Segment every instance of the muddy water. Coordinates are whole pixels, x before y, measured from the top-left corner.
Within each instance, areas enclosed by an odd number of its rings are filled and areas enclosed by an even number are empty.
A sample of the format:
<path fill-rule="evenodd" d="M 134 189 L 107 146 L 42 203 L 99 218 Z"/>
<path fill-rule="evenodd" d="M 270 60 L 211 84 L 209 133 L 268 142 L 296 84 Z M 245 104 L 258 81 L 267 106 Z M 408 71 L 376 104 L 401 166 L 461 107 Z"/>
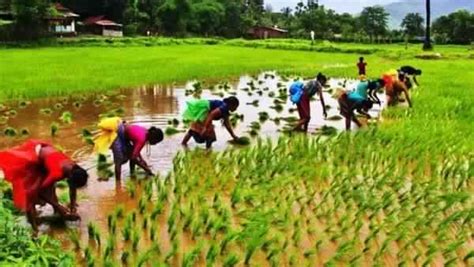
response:
<path fill-rule="evenodd" d="M 116 183 L 114 179 L 107 181 L 98 181 L 95 169 L 97 159 L 91 152 L 91 148 L 82 138 L 82 128 L 93 131 L 100 115 L 113 110 L 122 109 L 122 117 L 129 122 L 140 124 L 147 127 L 153 125 L 164 129 L 169 127 L 168 121 L 174 118 L 179 119 L 186 107 L 186 102 L 193 97 L 187 94 L 193 87 L 191 82 L 183 86 L 156 86 L 117 91 L 112 94 L 102 94 L 38 100 L 31 103 L 14 103 L 9 106 L 15 109 L 17 114 L 11 114 L 6 124 L 0 126 L 2 133 L 7 126 L 20 130 L 27 129 L 29 136 L 11 138 L 3 135 L 0 139 L 0 150 L 20 143 L 27 138 L 45 139 L 63 148 L 86 168 L 90 170 L 91 178 L 86 188 L 81 190 L 78 211 L 83 221 L 63 226 L 44 224 L 40 227 L 42 232 L 51 234 L 67 243 L 68 238 L 64 231 L 68 228 L 79 228 L 82 239 L 87 240 L 87 222 L 94 221 L 105 233 L 107 228 L 107 216 L 119 203 L 127 209 L 136 206 L 136 202 L 127 195 L 124 188 L 125 182 Z M 236 134 L 242 136 L 248 134 L 250 124 L 259 120 L 259 112 L 267 112 L 270 118 L 297 117 L 296 107 L 287 99 L 283 104 L 284 108 L 282 112 L 277 112 L 273 109 L 275 97 L 270 97 L 269 94 L 279 95 L 278 88 L 288 87 L 293 78 L 284 79 L 268 72 L 257 77 L 243 76 L 239 80 L 229 82 L 231 89 L 226 90 L 222 89 L 204 90 L 201 97 L 207 99 L 219 99 L 222 92 L 226 97 L 233 93 L 239 98 L 241 105 L 236 112 L 244 116 L 244 120 L 238 123 L 235 129 Z M 164 175 L 171 169 L 174 156 L 182 149 L 180 143 L 184 133 L 166 137 L 164 141 L 147 152 L 143 152 L 144 158 L 152 165 L 154 170 Z M 344 126 L 344 120 L 324 120 L 320 102 L 316 100 L 311 102 L 312 120 L 310 124 L 310 132 L 315 133 L 320 128 L 326 125 L 342 130 Z M 276 138 L 286 123 L 282 120 L 278 126 L 273 121 L 269 120 L 261 124 L 260 136 Z M 215 123 L 218 141 L 214 145 L 214 150 L 221 150 L 229 146 L 227 141 L 231 138 L 222 125 Z M 330 92 L 324 92 L 326 104 L 330 106 L 328 110 L 328 117 L 339 115 L 336 100 L 332 98 Z M 62 123 L 59 118 L 64 111 L 72 112 L 72 124 Z M 343 86 L 343 80 L 330 80 L 330 91 Z M 58 123 L 59 129 L 55 138 L 51 137 L 51 123 Z M 45 207 L 42 211 L 42 216 L 51 214 L 51 210 Z M 348 90 L 354 86 L 355 81 L 349 81 L 345 85 Z M 52 109 L 52 114 L 44 114 L 41 110 L 47 108 Z M 255 90 L 241 90 L 249 87 L 249 82 L 254 84 Z M 372 112 L 375 116 L 381 111 L 376 105 Z M 201 147 L 190 140 L 190 148 Z M 167 235 L 166 228 L 159 228 L 163 235 Z M 123 177 L 127 176 L 129 168 L 125 167 Z M 249 104 L 258 99 L 258 106 Z M 177 129 L 184 130 L 182 123 Z"/>

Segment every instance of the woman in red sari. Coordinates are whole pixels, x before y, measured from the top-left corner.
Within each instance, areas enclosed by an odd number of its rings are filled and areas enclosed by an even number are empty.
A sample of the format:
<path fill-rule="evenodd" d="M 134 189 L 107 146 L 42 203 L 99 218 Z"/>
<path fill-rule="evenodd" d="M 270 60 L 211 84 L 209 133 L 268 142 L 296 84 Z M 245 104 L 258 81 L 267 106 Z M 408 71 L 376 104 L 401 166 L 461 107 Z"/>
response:
<path fill-rule="evenodd" d="M 78 188 L 82 187 L 87 183 L 88 175 L 84 169 L 80 167 L 66 155 L 56 149 L 51 145 L 43 141 L 30 140 L 21 145 L 8 150 L 0 151 L 0 168 L 3 172 L 6 180 L 12 184 L 13 190 L 13 200 L 16 207 L 25 212 L 36 236 L 37 233 L 37 215 L 35 205 L 43 205 L 47 203 L 54 207 L 55 212 L 60 214 L 65 220 L 78 220 L 76 198 Z M 55 183 L 66 178 L 69 186 L 70 202 L 71 200 L 69 209 L 59 204 L 55 190 Z"/>

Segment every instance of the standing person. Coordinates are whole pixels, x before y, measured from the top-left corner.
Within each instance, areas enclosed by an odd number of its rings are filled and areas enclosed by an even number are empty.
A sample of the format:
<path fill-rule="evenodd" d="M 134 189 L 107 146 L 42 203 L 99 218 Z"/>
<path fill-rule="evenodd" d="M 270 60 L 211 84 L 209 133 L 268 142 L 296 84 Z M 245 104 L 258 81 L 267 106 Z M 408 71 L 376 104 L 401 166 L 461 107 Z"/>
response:
<path fill-rule="evenodd" d="M 359 63 L 358 61 L 357 65 L 359 73 L 359 76 L 366 76 L 366 68 L 367 64 L 368 63 L 364 62 L 364 57 L 360 57 L 359 59 Z"/>
<path fill-rule="evenodd" d="M 35 237 L 38 232 L 37 213 L 35 205 L 39 205 L 50 204 L 54 209 L 55 213 L 59 214 L 66 220 L 79 220 L 80 218 L 77 212 L 77 189 L 86 185 L 88 178 L 88 173 L 66 155 L 56 149 L 50 144 L 42 141 L 30 140 L 19 146 L 9 149 L 0 152 L 0 168 L 3 172 L 6 180 L 12 184 L 13 190 L 13 200 L 16 207 L 26 213 L 28 220 L 32 226 Z M 68 209 L 61 205 L 58 200 L 55 189 L 55 184 L 66 178 L 69 188 L 70 204 Z"/>
<path fill-rule="evenodd" d="M 292 102 L 296 104 L 298 111 L 300 119 L 297 124 L 293 130 L 307 132 L 308 130 L 309 123 L 311 119 L 310 101 L 313 96 L 318 92 L 321 103 L 325 119 L 327 115 L 322 89 L 327 81 L 327 77 L 322 74 L 323 73 L 318 73 L 316 79 L 310 81 L 305 85 L 300 82 L 295 82 L 290 88 L 290 94 Z"/>
<path fill-rule="evenodd" d="M 340 113 L 345 119 L 346 126 L 346 130 L 351 130 L 351 121 L 355 123 L 358 127 L 362 127 L 362 124 L 354 113 L 356 109 L 360 115 L 361 114 L 370 119 L 371 117 L 367 112 L 373 107 L 373 103 L 369 100 L 360 95 L 356 92 L 344 92 L 339 96 L 338 101 L 340 109 Z"/>
<path fill-rule="evenodd" d="M 239 106 L 239 101 L 236 97 L 232 96 L 221 100 L 196 100 L 187 102 L 187 108 L 183 116 L 185 121 L 191 122 L 191 126 L 182 141 L 182 145 L 186 146 L 191 137 L 199 144 L 205 143 L 207 149 L 212 148 L 212 143 L 216 141 L 216 136 L 212 122 L 218 120 L 222 120 L 225 127 L 233 139 L 237 140 L 238 138 L 233 131 L 229 118 L 230 112 L 234 112 Z"/>
<path fill-rule="evenodd" d="M 399 80 L 395 80 L 390 86 L 386 86 L 385 89 L 386 97 L 388 106 L 394 106 L 398 103 L 399 97 L 403 92 L 408 103 L 409 107 L 412 107 L 412 103 L 409 95 L 407 86 L 404 82 Z"/>
<path fill-rule="evenodd" d="M 136 164 L 145 171 L 147 175 L 153 176 L 153 173 L 145 160 L 142 158 L 141 153 L 146 144 L 153 145 L 160 143 L 163 139 L 163 133 L 161 129 L 154 127 L 147 129 L 141 126 L 127 123 L 121 120 L 121 118 L 115 117 L 101 120 L 98 126 L 100 132 L 94 141 L 95 145 L 94 149 L 97 153 L 104 154 L 110 149 L 112 150 L 115 169 L 115 176 L 117 181 L 121 180 L 121 166 L 130 161 L 130 174 L 134 176 Z"/>
<path fill-rule="evenodd" d="M 419 84 L 417 80 L 416 79 L 417 76 L 421 76 L 422 75 L 422 71 L 421 69 L 417 69 L 411 66 L 407 66 L 409 65 L 405 66 L 402 66 L 399 70 L 399 72 L 401 72 L 410 77 L 412 77 L 413 80 L 416 86 L 419 86 Z"/>

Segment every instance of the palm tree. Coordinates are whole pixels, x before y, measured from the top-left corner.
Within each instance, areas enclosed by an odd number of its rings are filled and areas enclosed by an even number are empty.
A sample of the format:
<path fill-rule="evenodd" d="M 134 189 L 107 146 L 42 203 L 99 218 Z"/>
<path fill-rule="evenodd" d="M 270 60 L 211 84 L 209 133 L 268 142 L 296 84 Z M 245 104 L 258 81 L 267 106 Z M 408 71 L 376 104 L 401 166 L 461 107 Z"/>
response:
<path fill-rule="evenodd" d="M 426 0 L 426 28 L 425 39 L 423 47 L 424 50 L 432 50 L 433 48 L 431 42 L 431 33 L 430 35 L 431 27 L 431 15 L 430 0 Z"/>

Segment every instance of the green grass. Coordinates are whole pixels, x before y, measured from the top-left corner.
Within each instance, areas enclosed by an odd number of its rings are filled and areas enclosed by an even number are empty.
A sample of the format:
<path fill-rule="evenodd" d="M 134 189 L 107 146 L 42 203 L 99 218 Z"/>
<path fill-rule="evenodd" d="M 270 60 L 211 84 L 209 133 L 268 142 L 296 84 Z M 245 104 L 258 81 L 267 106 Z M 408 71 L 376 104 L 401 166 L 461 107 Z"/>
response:
<path fill-rule="evenodd" d="M 131 87 L 148 84 L 182 82 L 195 78 L 213 79 L 235 77 L 244 73 L 256 73 L 263 70 L 278 70 L 282 72 L 313 75 L 320 70 L 332 76 L 353 77 L 356 71 L 354 66 L 359 54 L 319 53 L 314 52 L 241 47 L 235 46 L 242 40 L 228 41 L 223 45 L 185 45 L 106 47 L 91 46 L 87 47 L 57 47 L 14 49 L 0 49 L 0 74 L 0 100 L 25 97 L 31 98 L 89 92 Z M 389 45 L 383 46 L 336 44 L 343 49 L 380 49 L 376 54 L 366 55 L 369 65 L 369 72 L 374 75 L 406 63 L 414 64 L 424 68 L 439 71 L 438 67 L 453 64 L 448 61 L 425 62 L 413 59 L 413 54 L 420 53 L 418 44 L 405 53 L 401 45 Z M 438 47 L 442 51 L 452 55 L 460 53 L 468 56 L 467 47 Z M 456 61 L 461 66 L 472 66 L 472 60 Z M 275 40 L 271 44 L 280 45 L 285 40 Z M 255 41 L 256 44 L 265 41 Z"/>

